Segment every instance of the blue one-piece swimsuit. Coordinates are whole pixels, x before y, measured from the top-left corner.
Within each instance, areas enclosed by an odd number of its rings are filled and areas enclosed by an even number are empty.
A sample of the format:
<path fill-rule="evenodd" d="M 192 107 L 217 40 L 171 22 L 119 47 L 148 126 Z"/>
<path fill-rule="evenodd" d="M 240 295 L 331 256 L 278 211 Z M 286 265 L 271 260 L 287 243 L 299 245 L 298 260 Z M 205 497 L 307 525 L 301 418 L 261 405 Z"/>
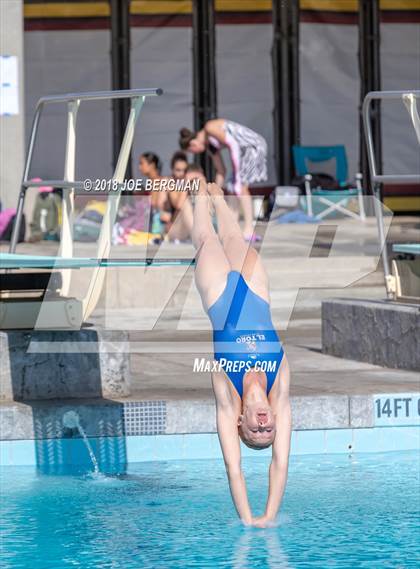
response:
<path fill-rule="evenodd" d="M 242 276 L 238 271 L 232 271 L 228 274 L 226 288 L 216 302 L 209 308 L 208 313 L 213 329 L 214 356 L 232 382 L 241 398 L 243 394 L 243 380 L 245 373 L 254 367 L 257 363 L 260 370 L 265 372 L 267 379 L 267 395 L 272 388 L 284 354 L 283 349 L 272 323 L 269 303 L 251 290 Z"/>

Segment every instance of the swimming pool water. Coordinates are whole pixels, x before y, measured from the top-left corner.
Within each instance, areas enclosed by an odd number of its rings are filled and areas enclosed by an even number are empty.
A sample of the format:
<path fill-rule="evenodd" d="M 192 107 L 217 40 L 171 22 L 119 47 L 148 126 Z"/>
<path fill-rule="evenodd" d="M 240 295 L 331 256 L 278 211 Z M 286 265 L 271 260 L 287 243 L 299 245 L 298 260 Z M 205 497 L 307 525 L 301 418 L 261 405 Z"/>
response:
<path fill-rule="evenodd" d="M 1 568 L 8 569 L 116 568 L 120 569 L 167 568 L 333 568 L 402 568 L 419 567 L 420 458 L 417 452 L 409 451 L 384 454 L 291 456 L 289 480 L 277 527 L 265 529 L 245 528 L 238 522 L 231 501 L 222 461 L 199 460 L 130 464 L 125 474 L 107 476 L 73 472 L 61 476 L 40 474 L 28 467 L 2 467 L 1 472 Z M 250 499 L 255 515 L 263 512 L 268 484 L 266 458 L 257 457 L 243 460 Z"/>

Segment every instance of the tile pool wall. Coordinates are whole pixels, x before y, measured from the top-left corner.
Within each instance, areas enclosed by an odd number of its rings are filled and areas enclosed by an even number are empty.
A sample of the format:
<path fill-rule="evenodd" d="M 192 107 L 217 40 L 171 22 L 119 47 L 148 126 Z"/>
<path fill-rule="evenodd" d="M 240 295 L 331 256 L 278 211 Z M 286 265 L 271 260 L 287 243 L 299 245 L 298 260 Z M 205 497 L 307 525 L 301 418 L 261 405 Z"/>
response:
<path fill-rule="evenodd" d="M 137 436 L 178 435 L 216 433 L 216 415 L 214 398 L 171 400 L 110 400 L 97 398 L 89 400 L 74 399 L 21 402 L 5 402 L 0 405 L 0 439 L 4 441 L 20 440 L 25 441 L 68 437 L 63 428 L 63 416 L 68 411 L 78 412 L 80 422 L 89 438 Z M 394 393 L 355 395 L 316 395 L 291 397 L 293 431 L 309 431 L 367 429 L 374 427 L 420 426 L 420 393 Z"/>
<path fill-rule="evenodd" d="M 217 433 L 205 434 L 141 435 L 110 437 L 88 437 L 100 467 L 115 466 L 147 461 L 161 461 L 185 459 L 222 459 Z M 381 452 L 411 450 L 420 450 L 420 428 L 416 426 L 390 427 L 346 429 L 296 430 L 292 431 L 291 455 L 302 455 L 332 453 L 346 453 Z M 0 440 L 0 465 L 5 466 L 20 466 L 57 467 L 69 465 L 78 465 L 91 466 L 91 461 L 82 438 L 51 438 L 36 440 Z M 255 452 L 242 444 L 242 456 L 256 456 Z M 271 448 L 258 452 L 258 456 L 270 456 Z"/>

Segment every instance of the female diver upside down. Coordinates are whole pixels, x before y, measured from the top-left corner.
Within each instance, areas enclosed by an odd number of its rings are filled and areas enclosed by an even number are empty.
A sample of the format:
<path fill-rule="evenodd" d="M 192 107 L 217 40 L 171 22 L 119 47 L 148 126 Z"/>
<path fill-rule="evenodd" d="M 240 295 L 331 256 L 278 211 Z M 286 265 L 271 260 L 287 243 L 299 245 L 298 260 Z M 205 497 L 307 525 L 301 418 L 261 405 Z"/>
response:
<path fill-rule="evenodd" d="M 290 372 L 286 358 L 271 319 L 268 278 L 257 251 L 245 241 L 234 215 L 225 202 L 223 191 L 216 185 L 202 182 L 195 202 L 192 238 L 197 252 L 195 280 L 203 305 L 212 323 L 215 359 L 219 364 L 218 370 L 212 373 L 212 383 L 216 401 L 217 427 L 233 502 L 242 521 L 247 525 L 265 527 L 274 521 L 282 500 L 287 478 L 291 428 L 291 413 L 289 397 Z M 249 504 L 244 476 L 241 467 L 240 439 L 248 446 L 256 450 L 272 446 L 272 458 L 269 470 L 269 491 L 264 515 L 253 518 Z M 210 210 L 212 204 L 217 215 L 218 235 L 213 227 Z"/>

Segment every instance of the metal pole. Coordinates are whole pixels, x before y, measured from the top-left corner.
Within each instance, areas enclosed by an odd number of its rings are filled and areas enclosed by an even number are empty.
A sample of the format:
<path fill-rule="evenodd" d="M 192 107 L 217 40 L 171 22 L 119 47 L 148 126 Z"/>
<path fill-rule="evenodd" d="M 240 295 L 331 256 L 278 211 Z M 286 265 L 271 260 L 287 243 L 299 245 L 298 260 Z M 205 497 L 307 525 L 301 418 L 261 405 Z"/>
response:
<path fill-rule="evenodd" d="M 64 178 L 67 181 L 75 181 L 76 154 L 76 132 L 77 116 L 80 105 L 80 100 L 76 99 L 68 102 L 67 121 L 67 134 L 65 155 Z M 75 188 L 63 189 L 62 206 L 62 218 L 59 256 L 69 258 L 73 257 L 73 225 L 74 203 Z M 67 295 L 70 289 L 71 277 L 71 271 L 63 271 L 61 278 L 61 295 Z"/>
<path fill-rule="evenodd" d="M 216 59 L 215 16 L 214 0 L 193 0 L 193 94 L 194 116 L 194 127 L 196 131 L 200 130 L 208 120 L 217 117 L 217 92 Z M 199 158 L 200 163 L 209 179 L 212 177 L 212 165 L 210 157 L 206 154 L 202 154 Z"/>
<path fill-rule="evenodd" d="M 299 2 L 291 2 L 290 15 L 291 19 L 290 24 L 291 35 L 290 42 L 291 80 L 290 82 L 291 90 L 290 94 L 291 98 L 292 118 L 292 144 L 298 145 L 301 143 L 300 134 L 300 65 L 299 67 L 300 55 L 299 51 L 300 43 L 300 37 L 299 33 L 300 27 L 300 17 Z M 294 174 L 294 166 L 293 159 L 291 156 L 290 163 L 292 177 Z"/>
<path fill-rule="evenodd" d="M 110 0 L 111 38 L 111 63 L 112 85 L 113 90 L 123 90 L 130 89 L 130 0 Z M 113 100 L 113 166 L 115 170 L 118 159 L 119 151 L 121 147 L 130 111 L 130 101 L 127 99 Z M 130 157 L 125 175 L 130 179 L 132 176 L 132 166 Z"/>
<path fill-rule="evenodd" d="M 382 260 L 385 279 L 387 284 L 388 277 L 391 273 L 389 264 L 387 248 L 386 239 L 384 228 L 382 205 L 380 193 L 380 183 L 374 183 L 373 187 L 374 201 L 375 215 L 377 222 L 378 231 L 380 246 L 380 252 Z M 387 296 L 392 299 L 393 295 L 387 286 Z"/>
<path fill-rule="evenodd" d="M 38 105 L 35 114 L 32 125 L 30 138 L 28 146 L 21 187 L 18 200 L 18 204 L 9 247 L 9 253 L 15 253 L 19 235 L 23 214 L 24 201 L 27 188 L 23 184 L 24 181 L 28 179 L 29 172 L 31 166 L 36 136 L 43 105 Z"/>
<path fill-rule="evenodd" d="M 365 96 L 372 91 L 380 91 L 381 87 L 380 60 L 380 15 L 379 0 L 359 0 L 359 59 L 360 81 L 360 132 L 359 137 L 360 159 L 360 170 L 363 175 L 363 185 L 368 194 L 375 194 L 369 170 L 367 149 L 363 131 L 362 107 Z M 373 145 L 377 170 L 382 173 L 382 154 L 381 131 L 380 100 L 372 100 L 371 113 L 371 118 Z M 382 189 L 379 185 L 379 196 L 382 201 Z"/>
<path fill-rule="evenodd" d="M 300 143 L 300 109 L 299 52 L 299 3 L 294 0 L 273 0 L 273 28 L 272 61 L 274 96 L 274 108 L 273 113 L 276 166 L 278 181 L 284 185 L 289 184 L 293 178 L 294 170 L 292 151 L 292 146 Z"/>
<path fill-rule="evenodd" d="M 135 127 L 146 97 L 138 97 L 130 101 L 131 108 L 116 166 L 113 176 L 113 180 L 119 182 L 123 181 L 127 166 L 134 137 Z M 111 247 L 112 229 L 116 218 L 121 192 L 119 191 L 113 193 L 108 196 L 107 207 L 102 221 L 100 234 L 98 238 L 96 258 L 103 258 L 108 257 Z M 103 267 L 97 267 L 93 272 L 86 295 L 83 301 L 83 319 L 86 320 L 94 309 L 100 297 L 105 275 Z"/>

